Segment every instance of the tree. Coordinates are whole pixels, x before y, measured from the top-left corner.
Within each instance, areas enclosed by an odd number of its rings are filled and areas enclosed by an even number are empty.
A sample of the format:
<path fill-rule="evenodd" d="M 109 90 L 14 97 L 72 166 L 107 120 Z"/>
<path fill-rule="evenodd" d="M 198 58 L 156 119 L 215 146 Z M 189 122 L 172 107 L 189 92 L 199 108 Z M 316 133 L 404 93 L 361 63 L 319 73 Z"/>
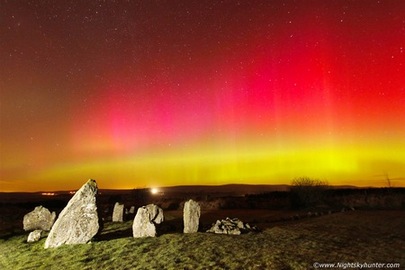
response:
<path fill-rule="evenodd" d="M 293 208 L 303 208 L 312 207 L 318 205 L 323 202 L 324 192 L 328 187 L 327 181 L 322 181 L 317 179 L 313 179 L 308 177 L 301 177 L 299 178 L 293 179 L 290 190 L 291 198 L 291 203 Z"/>

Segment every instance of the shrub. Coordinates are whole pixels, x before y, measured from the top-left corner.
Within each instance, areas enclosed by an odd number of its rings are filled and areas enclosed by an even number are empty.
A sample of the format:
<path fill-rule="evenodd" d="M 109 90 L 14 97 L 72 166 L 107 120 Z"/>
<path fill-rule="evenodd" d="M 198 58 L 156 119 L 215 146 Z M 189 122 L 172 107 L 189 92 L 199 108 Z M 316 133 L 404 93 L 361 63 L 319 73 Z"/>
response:
<path fill-rule="evenodd" d="M 324 196 L 324 192 L 327 188 L 329 184 L 325 181 L 323 181 L 316 179 L 312 179 L 308 177 L 301 177 L 293 180 L 292 185 L 290 189 L 291 201 L 291 206 L 294 208 L 302 208 L 313 207 L 323 203 Z"/>

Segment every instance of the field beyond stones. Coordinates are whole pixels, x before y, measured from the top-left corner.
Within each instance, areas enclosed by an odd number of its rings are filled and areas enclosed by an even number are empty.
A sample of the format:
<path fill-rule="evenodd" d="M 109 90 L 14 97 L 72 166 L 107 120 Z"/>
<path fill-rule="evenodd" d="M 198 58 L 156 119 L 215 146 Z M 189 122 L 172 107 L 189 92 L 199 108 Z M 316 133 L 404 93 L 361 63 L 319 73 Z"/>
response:
<path fill-rule="evenodd" d="M 190 234 L 181 234 L 182 211 L 165 211 L 165 225 L 160 228 L 160 235 L 155 238 L 133 239 L 132 234 L 132 220 L 121 223 L 105 223 L 103 231 L 92 243 L 81 245 L 68 245 L 53 249 L 44 249 L 45 237 L 35 243 L 26 243 L 28 233 L 0 238 L 0 269 L 205 269 L 312 269 L 315 263 L 400 263 L 402 270 L 405 266 L 405 210 L 353 211 L 289 221 L 271 222 L 272 217 L 278 213 L 273 211 L 234 210 L 230 212 L 219 210 L 202 213 L 206 221 L 225 217 L 231 214 L 245 222 L 253 222 L 261 228 L 261 232 L 236 236 L 226 235 L 217 235 L 201 232 Z"/>

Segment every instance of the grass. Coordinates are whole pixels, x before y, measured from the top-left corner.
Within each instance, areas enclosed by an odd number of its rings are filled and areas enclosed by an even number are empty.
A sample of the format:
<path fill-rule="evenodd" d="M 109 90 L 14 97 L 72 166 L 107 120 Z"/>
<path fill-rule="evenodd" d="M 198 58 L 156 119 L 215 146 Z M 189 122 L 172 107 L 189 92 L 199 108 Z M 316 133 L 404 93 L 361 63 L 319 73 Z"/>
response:
<path fill-rule="evenodd" d="M 166 233 L 158 237 L 137 239 L 132 238 L 131 221 L 120 223 L 107 223 L 100 237 L 91 243 L 82 245 L 68 245 L 53 249 L 43 249 L 45 238 L 36 243 L 26 243 L 27 235 L 20 235 L 0 240 L 0 269 L 195 269 L 310 269 L 314 262 L 395 262 L 405 266 L 405 211 L 355 211 L 290 222 L 276 223 L 261 232 L 237 236 L 217 235 L 199 232 L 195 234 L 183 234 L 179 232 Z"/>

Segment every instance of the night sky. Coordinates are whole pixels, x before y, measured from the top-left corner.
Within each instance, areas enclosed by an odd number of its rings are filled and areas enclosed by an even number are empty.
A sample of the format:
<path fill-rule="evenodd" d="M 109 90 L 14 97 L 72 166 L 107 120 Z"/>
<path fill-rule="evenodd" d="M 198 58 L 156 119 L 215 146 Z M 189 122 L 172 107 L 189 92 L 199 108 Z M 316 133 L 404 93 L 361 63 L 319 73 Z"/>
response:
<path fill-rule="evenodd" d="M 390 177 L 393 186 L 405 186 L 405 161 L 405 1 L 339 0 L 297 1 L 207 1 L 195 0 L 151 1 L 14 1 L 0 0 L 0 191 L 66 190 L 79 188 L 88 178 L 96 179 L 100 188 L 132 188 L 179 185 L 246 183 L 251 184 L 289 184 L 293 178 L 305 176 L 325 180 L 334 185 L 387 186 L 386 175 Z"/>

